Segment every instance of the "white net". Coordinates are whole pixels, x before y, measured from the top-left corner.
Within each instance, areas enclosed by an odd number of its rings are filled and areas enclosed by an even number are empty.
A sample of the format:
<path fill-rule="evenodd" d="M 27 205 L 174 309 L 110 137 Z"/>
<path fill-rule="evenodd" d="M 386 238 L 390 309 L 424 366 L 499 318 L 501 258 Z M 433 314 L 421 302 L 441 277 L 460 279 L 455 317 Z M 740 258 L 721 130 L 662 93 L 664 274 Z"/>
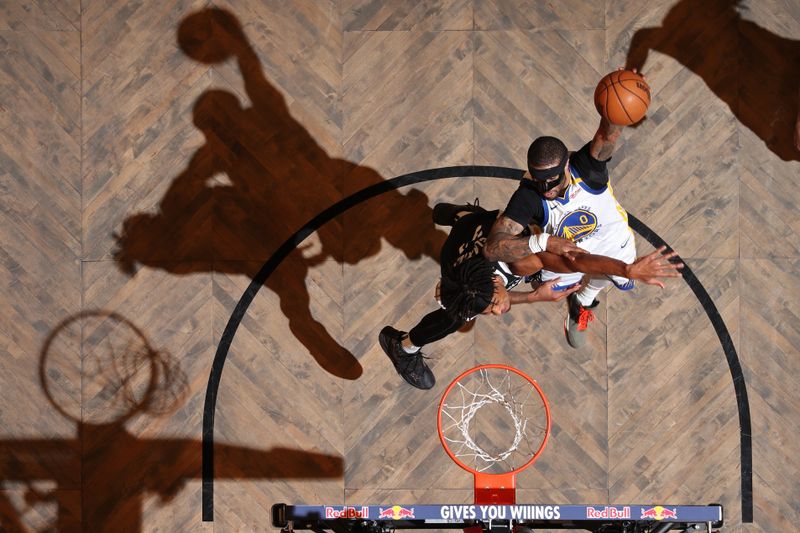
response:
<path fill-rule="evenodd" d="M 523 376 L 505 368 L 482 368 L 462 377 L 444 398 L 440 414 L 443 442 L 458 460 L 479 472 L 490 474 L 500 474 L 513 471 L 527 463 L 539 451 L 547 431 L 547 417 L 544 401 L 535 387 Z"/>

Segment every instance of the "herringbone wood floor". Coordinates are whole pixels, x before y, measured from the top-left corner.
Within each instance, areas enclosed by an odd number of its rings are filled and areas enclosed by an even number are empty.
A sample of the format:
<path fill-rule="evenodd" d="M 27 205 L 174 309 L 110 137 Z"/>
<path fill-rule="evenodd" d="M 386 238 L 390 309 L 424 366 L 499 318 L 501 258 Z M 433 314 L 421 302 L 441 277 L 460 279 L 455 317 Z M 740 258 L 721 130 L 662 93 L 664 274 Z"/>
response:
<path fill-rule="evenodd" d="M 2 273 L 0 325 L 0 525 L 7 531 L 162 531 L 266 529 L 272 503 L 462 503 L 471 500 L 471 480 L 444 456 L 435 434 L 436 403 L 452 377 L 479 362 L 508 362 L 538 377 L 553 406 L 553 438 L 539 463 L 519 477 L 519 502 L 723 503 L 728 531 L 793 531 L 798 523 L 800 322 L 800 218 L 797 213 L 800 155 L 791 144 L 800 75 L 800 5 L 775 0 L 536 1 L 514 0 L 184 0 L 100 1 L 0 0 L 0 269 Z M 429 222 L 432 205 L 479 198 L 486 208 L 503 207 L 515 184 L 482 178 L 439 180 L 383 194 L 330 221 L 280 264 L 250 305 L 232 342 L 217 400 L 215 522 L 200 521 L 200 447 L 204 395 L 214 353 L 235 305 L 264 262 L 290 235 L 318 213 L 351 193 L 406 172 L 452 165 L 523 166 L 526 146 L 538 134 L 556 134 L 575 149 L 592 136 L 598 122 L 591 99 L 595 83 L 606 72 L 623 63 L 646 71 L 654 95 L 647 121 L 624 132 L 614 155 L 612 177 L 618 199 L 684 256 L 712 297 L 732 335 L 745 371 L 753 423 L 755 524 L 741 524 L 738 419 L 731 377 L 716 335 L 696 298 L 682 281 L 604 296 L 587 349 L 569 351 L 561 337 L 562 307 L 555 305 L 520 306 L 501 319 L 481 318 L 472 328 L 427 347 L 438 382 L 433 392 L 415 391 L 400 380 L 377 344 L 377 331 L 387 323 L 406 329 L 431 308 L 438 250 L 446 233 Z"/>

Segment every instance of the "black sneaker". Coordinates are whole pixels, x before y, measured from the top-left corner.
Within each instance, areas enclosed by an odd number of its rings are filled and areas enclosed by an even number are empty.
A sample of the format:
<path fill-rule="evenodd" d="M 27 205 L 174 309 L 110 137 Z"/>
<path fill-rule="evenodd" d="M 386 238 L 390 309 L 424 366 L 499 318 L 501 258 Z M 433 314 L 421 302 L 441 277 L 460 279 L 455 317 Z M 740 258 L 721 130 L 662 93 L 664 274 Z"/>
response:
<path fill-rule="evenodd" d="M 568 310 L 568 314 L 565 320 L 564 329 L 566 338 L 569 345 L 574 348 L 579 348 L 586 344 L 586 332 L 589 323 L 595 320 L 594 314 L 592 310 L 598 306 L 599 302 L 596 298 L 589 307 L 582 306 L 578 301 L 575 292 L 567 297 Z"/>
<path fill-rule="evenodd" d="M 402 338 L 405 333 L 397 330 L 389 326 L 385 326 L 379 334 L 379 342 L 381 347 L 393 363 L 396 370 L 404 379 L 408 383 L 417 388 L 425 390 L 430 389 L 435 385 L 435 377 L 425 361 L 425 357 L 420 350 L 410 354 L 404 351 L 401 344 Z"/>
<path fill-rule="evenodd" d="M 439 203 L 434 206 L 432 216 L 434 223 L 443 226 L 452 226 L 460 217 L 456 216 L 462 212 L 483 212 L 485 210 L 479 206 L 479 201 L 476 197 L 474 204 L 462 204 L 460 205 L 448 203 Z"/>

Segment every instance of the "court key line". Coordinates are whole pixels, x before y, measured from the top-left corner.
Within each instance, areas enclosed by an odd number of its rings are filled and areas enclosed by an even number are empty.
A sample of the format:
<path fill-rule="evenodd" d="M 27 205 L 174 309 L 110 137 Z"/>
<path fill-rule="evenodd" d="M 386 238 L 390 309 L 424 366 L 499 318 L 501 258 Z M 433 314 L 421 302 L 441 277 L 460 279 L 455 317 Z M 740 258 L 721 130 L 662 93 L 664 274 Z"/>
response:
<path fill-rule="evenodd" d="M 206 391 L 203 416 L 202 455 L 202 521 L 213 521 L 214 445 L 214 420 L 217 395 L 226 358 L 236 332 L 249 306 L 266 280 L 289 254 L 309 236 L 330 220 L 362 202 L 389 191 L 420 183 L 442 179 L 465 177 L 481 177 L 520 180 L 524 171 L 506 167 L 484 166 L 455 166 L 420 171 L 403 175 L 372 185 L 345 198 L 321 212 L 286 240 L 267 261 L 253 278 L 231 314 L 216 351 Z M 750 411 L 743 371 L 730 334 L 712 299 L 685 261 L 681 260 L 685 265 L 682 271 L 684 279 L 697 298 L 710 320 L 719 339 L 729 367 L 735 391 L 740 427 L 740 455 L 742 523 L 753 523 L 752 466 L 752 443 Z M 653 230 L 628 212 L 630 227 L 655 247 L 665 245 L 672 249 Z"/>

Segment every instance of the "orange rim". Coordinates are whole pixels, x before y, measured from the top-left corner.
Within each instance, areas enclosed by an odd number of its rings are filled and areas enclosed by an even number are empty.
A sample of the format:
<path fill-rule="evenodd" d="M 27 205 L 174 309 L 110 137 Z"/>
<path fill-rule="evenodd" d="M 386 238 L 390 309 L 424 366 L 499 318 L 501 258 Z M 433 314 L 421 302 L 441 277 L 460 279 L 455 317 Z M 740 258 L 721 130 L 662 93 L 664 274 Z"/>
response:
<path fill-rule="evenodd" d="M 507 482 L 509 480 L 513 480 L 515 475 L 532 465 L 538 458 L 544 449 L 549 438 L 551 427 L 551 414 L 548 400 L 535 380 L 520 370 L 504 364 L 484 364 L 465 371 L 453 380 L 444 392 L 438 406 L 437 429 L 441 443 L 446 452 L 453 461 L 463 469 L 474 474 L 476 478 L 476 484 L 479 480 L 490 485 L 494 485 L 493 481 Z M 454 455 L 444 437 L 442 425 L 442 410 L 446 399 L 457 383 L 463 378 L 482 369 L 499 369 L 512 372 L 525 379 L 534 387 L 543 403 L 546 417 L 545 434 L 539 447 L 530 459 L 523 465 L 506 473 L 489 474 L 481 472 L 467 465 Z"/>

